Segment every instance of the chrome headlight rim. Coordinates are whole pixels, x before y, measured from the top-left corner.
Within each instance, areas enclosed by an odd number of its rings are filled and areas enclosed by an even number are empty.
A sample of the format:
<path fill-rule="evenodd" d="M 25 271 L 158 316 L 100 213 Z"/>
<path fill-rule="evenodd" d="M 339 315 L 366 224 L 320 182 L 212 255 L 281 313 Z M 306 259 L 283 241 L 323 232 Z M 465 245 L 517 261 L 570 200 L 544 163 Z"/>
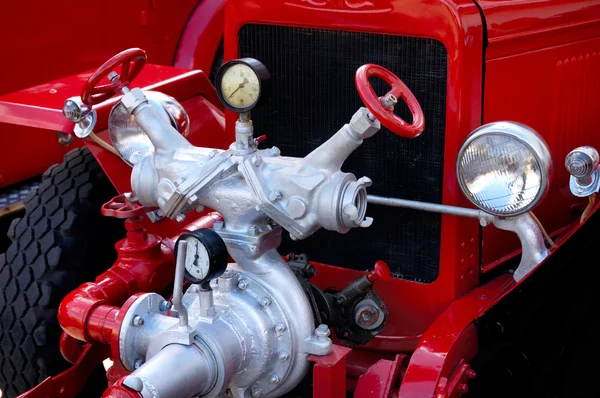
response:
<path fill-rule="evenodd" d="M 508 218 L 518 216 L 529 212 L 538 205 L 547 194 L 550 188 L 550 183 L 553 172 L 553 165 L 551 155 L 547 145 L 543 138 L 533 129 L 525 124 L 509 121 L 499 121 L 486 124 L 476 129 L 468 135 L 458 152 L 455 171 L 457 179 L 462 192 L 465 196 L 474 206 L 487 213 L 500 218 Z M 532 154 L 539 165 L 540 169 L 540 187 L 534 199 L 528 204 L 518 210 L 509 213 L 500 211 L 496 211 L 479 205 L 477 201 L 473 199 L 473 196 L 465 181 L 461 172 L 461 164 L 464 156 L 467 150 L 474 141 L 486 135 L 501 135 L 508 136 L 516 140 L 525 146 Z"/>
<path fill-rule="evenodd" d="M 180 103 L 174 98 L 161 92 L 148 90 L 150 91 L 143 91 L 149 103 L 158 111 L 170 125 L 180 132 L 184 137 L 188 137 L 190 129 L 189 117 L 186 111 Z M 132 156 L 125 156 L 128 146 L 118 141 L 117 132 L 113 130 L 113 126 L 111 122 L 116 111 L 126 112 L 121 102 L 119 100 L 112 108 L 109 114 L 109 121 L 108 125 L 109 135 L 112 144 L 119 154 L 120 157 L 129 165 L 133 167 L 135 163 L 131 159 Z M 153 152 L 154 148 L 148 137 L 144 135 L 147 142 L 147 149 L 145 153 L 141 154 L 141 157 Z"/>

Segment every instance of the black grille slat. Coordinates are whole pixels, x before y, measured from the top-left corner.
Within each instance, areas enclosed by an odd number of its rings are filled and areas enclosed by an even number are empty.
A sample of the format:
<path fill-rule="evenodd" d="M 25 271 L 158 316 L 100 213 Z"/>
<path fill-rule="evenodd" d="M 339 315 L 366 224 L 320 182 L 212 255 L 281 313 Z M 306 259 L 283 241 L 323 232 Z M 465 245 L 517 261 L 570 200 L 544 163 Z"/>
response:
<path fill-rule="evenodd" d="M 349 120 L 362 103 L 355 88 L 354 77 L 357 68 L 366 63 L 375 63 L 388 68 L 403 80 L 413 92 L 423 108 L 426 124 L 425 133 L 413 140 L 397 137 L 385 129 L 366 141 L 344 164 L 343 170 L 361 176 L 366 175 L 373 179 L 374 184 L 368 191 L 373 194 L 438 203 L 442 201 L 447 71 L 447 55 L 444 46 L 438 41 L 431 39 L 316 29 L 262 25 L 246 25 L 239 31 L 239 57 L 255 57 L 265 64 L 272 74 L 267 94 L 252 114 L 257 136 L 267 134 L 266 146 L 277 145 L 284 156 L 304 156 L 324 142 Z M 306 252 L 312 260 L 358 269 L 368 269 L 379 259 L 387 260 L 396 277 L 427 283 L 436 279 L 438 273 L 441 235 L 441 216 L 437 214 L 370 205 L 366 213 L 375 219 L 373 226 L 366 229 L 355 229 L 344 235 L 322 230 L 302 242 L 293 242 L 287 237 L 281 247 L 280 252 Z M 408 108 L 402 104 L 396 111 L 407 121 L 411 120 Z M 377 94 L 383 94 L 388 90 L 382 81 L 373 81 Z"/>

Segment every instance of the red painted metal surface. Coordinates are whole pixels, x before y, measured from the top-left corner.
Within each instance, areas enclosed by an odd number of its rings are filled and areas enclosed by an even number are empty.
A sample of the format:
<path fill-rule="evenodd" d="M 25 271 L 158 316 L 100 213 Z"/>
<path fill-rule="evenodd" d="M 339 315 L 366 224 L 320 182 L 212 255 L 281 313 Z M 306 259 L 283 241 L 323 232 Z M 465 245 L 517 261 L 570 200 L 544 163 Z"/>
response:
<path fill-rule="evenodd" d="M 0 141 L 11 145 L 1 145 L 0 150 L 0 173 L 3 177 L 0 187 L 8 186 L 24 179 L 43 173 L 51 163 L 60 163 L 65 152 L 81 145 L 82 141 L 76 138 L 73 144 L 68 148 L 61 147 L 57 141 L 55 131 L 72 132 L 74 124 L 66 119 L 62 114 L 63 103 L 66 98 L 79 95 L 92 70 L 0 97 Z M 157 90 L 172 96 L 182 102 L 193 97 L 201 96 L 217 106 L 199 105 L 201 110 L 187 109 L 191 116 L 198 116 L 201 111 L 203 116 L 192 124 L 192 132 L 205 129 L 201 123 L 206 123 L 207 128 L 214 129 L 213 141 L 218 139 L 222 131 L 222 117 L 217 110 L 220 105 L 213 86 L 202 71 L 190 71 L 182 69 L 148 64 L 136 79 L 134 86 L 141 87 L 146 90 Z M 110 110 L 119 98 L 114 98 L 95 107 L 98 114 L 97 132 L 107 128 L 107 121 Z M 26 156 L 18 148 L 27 148 Z M 189 104 L 199 104 L 198 100 Z"/>
<path fill-rule="evenodd" d="M 141 397 L 141 394 L 134 391 L 126 387 L 122 384 L 124 379 L 124 378 L 113 385 L 106 390 L 102 396 L 102 398 L 137 398 Z"/>
<path fill-rule="evenodd" d="M 394 133 L 402 137 L 409 138 L 414 138 L 418 136 L 422 133 L 425 126 L 425 119 L 420 105 L 414 95 L 402 80 L 388 70 L 379 65 L 367 64 L 359 68 L 356 73 L 355 78 L 356 87 L 361 99 L 373 115 L 386 127 Z M 391 86 L 390 91 L 385 95 L 393 95 L 395 98 L 404 100 L 411 112 L 413 122 L 410 124 L 405 121 L 394 113 L 393 107 L 386 107 L 382 102 L 382 98 L 377 96 L 369 81 L 370 77 L 377 77 L 383 80 Z"/>
<path fill-rule="evenodd" d="M 354 394 L 355 398 L 386 398 L 391 396 L 393 389 L 398 387 L 399 383 L 400 373 L 402 367 L 406 356 L 401 354 L 397 354 L 393 361 L 382 359 L 370 367 L 366 373 L 360 376 Z"/>
<path fill-rule="evenodd" d="M 383 0 L 374 2 L 335 1 L 271 0 L 231 0 L 227 3 L 225 31 L 225 60 L 237 58 L 238 31 L 245 23 L 260 23 L 414 36 L 433 38 L 444 43 L 448 54 L 448 81 L 443 203 L 451 205 L 467 205 L 457 183 L 454 170 L 456 156 L 464 138 L 481 123 L 483 31 L 481 17 L 476 5 L 470 0 L 441 1 L 435 0 Z M 388 307 L 390 315 L 385 330 L 369 344 L 369 348 L 402 351 L 414 349 L 422 333 L 452 301 L 477 285 L 479 278 L 479 227 L 477 221 L 445 215 L 442 219 L 441 264 L 438 279 L 429 285 L 396 279 L 389 283 L 377 282 L 376 289 Z M 343 288 L 361 273 L 335 267 L 322 267 L 316 278 L 321 288 Z M 233 132 L 236 115 L 226 112 L 227 132 Z"/>
<path fill-rule="evenodd" d="M 203 70 L 209 72 L 213 66 L 219 45 L 222 42 L 224 29 L 225 7 L 226 0 L 199 1 L 190 17 L 185 29 L 182 34 L 175 56 L 173 65 L 177 67 Z"/>
<path fill-rule="evenodd" d="M 488 31 L 488 40 L 489 44 L 486 53 L 486 59 L 492 59 L 542 49 L 588 39 L 599 36 L 600 25 L 600 3 L 595 0 L 583 0 L 575 2 L 571 0 L 511 0 L 507 1 L 489 0 L 478 0 L 486 19 Z M 534 111 L 539 108 L 534 106 Z"/>
<path fill-rule="evenodd" d="M 127 231 L 127 237 L 116 244 L 118 258 L 112 268 L 97 277 L 95 282 L 86 283 L 69 293 L 61 303 L 58 312 L 58 319 L 61 326 L 66 333 L 79 340 L 88 341 L 101 340 L 100 336 L 104 327 L 101 320 L 96 316 L 92 317 L 94 310 L 101 305 L 120 305 L 134 293 L 141 291 L 160 291 L 167 288 L 174 272 L 173 251 L 161 244 L 161 240 L 157 237 L 147 233 L 143 227 L 143 220 L 139 218 L 133 218 L 125 221 Z"/>
<path fill-rule="evenodd" d="M 323 356 L 312 355 L 308 357 L 309 361 L 314 362 L 313 373 L 313 398 L 346 398 L 346 357 L 352 349 L 334 344 L 332 348 L 332 352 L 329 355 Z"/>
<path fill-rule="evenodd" d="M 73 366 L 59 375 L 54 377 L 49 377 L 34 388 L 25 393 L 20 395 L 19 398 L 37 398 L 60 397 L 75 397 L 83 388 L 88 378 L 99 363 L 109 355 L 109 347 L 101 344 L 86 344 L 80 356 Z"/>
<path fill-rule="evenodd" d="M 180 39 L 198 0 L 180 0 L 175 4 L 168 0 L 134 0 L 125 2 L 118 0 L 93 1 L 74 3 L 69 0 L 58 0 L 50 2 L 25 3 L 16 1 L 0 1 L 0 37 L 8 39 L 0 41 L 0 52 L 6 61 L 12 56 L 19 62 L 3 62 L 0 78 L 0 93 L 7 93 L 43 83 L 92 68 L 96 68 L 116 53 L 130 47 L 141 47 L 147 52 L 149 62 L 154 64 L 171 65 Z M 215 0 L 202 0 L 201 3 L 209 3 Z M 216 44 L 221 39 L 215 38 Z"/>
<path fill-rule="evenodd" d="M 118 195 L 105 204 L 101 208 L 101 215 L 106 216 L 124 219 L 132 217 L 142 217 L 149 210 L 139 202 L 128 201 L 124 195 Z"/>
<path fill-rule="evenodd" d="M 503 274 L 483 285 L 472 290 L 452 303 L 432 324 L 423 335 L 419 344 L 411 357 L 403 379 L 399 393 L 399 398 L 432 396 L 435 391 L 440 391 L 444 385 L 454 384 L 458 387 L 469 379 L 476 376 L 467 369 L 460 370 L 460 366 L 468 362 L 475 355 L 477 348 L 477 336 L 475 330 L 474 322 L 481 317 L 507 295 L 516 289 L 532 275 L 535 270 L 517 284 L 511 274 Z M 561 239 L 556 242 L 559 247 L 570 239 L 579 229 L 584 224 L 574 223 Z M 543 267 L 548 258 L 540 264 L 535 268 Z M 593 213 L 597 211 L 600 206 L 595 206 Z M 456 380 L 463 381 L 460 383 L 454 382 Z"/>
<path fill-rule="evenodd" d="M 79 341 L 73 338 L 67 334 L 63 332 L 61 335 L 60 344 L 60 352 L 64 359 L 73 364 L 78 360 L 83 353 L 85 347 L 81 345 Z"/>
<path fill-rule="evenodd" d="M 470 365 L 463 360 L 461 360 L 452 373 L 450 377 L 442 377 L 437 387 L 435 395 L 436 398 L 457 398 L 468 392 L 468 381 L 476 377 L 476 373 L 470 366 Z"/>
<path fill-rule="evenodd" d="M 600 67 L 600 3 L 587 1 L 576 2 L 541 1 L 540 10 L 555 16 L 562 25 L 553 25 L 552 31 L 564 32 L 568 25 L 570 36 L 563 34 L 548 37 L 543 27 L 550 27 L 550 22 L 542 18 L 533 19 L 531 29 L 521 26 L 524 33 L 513 33 L 519 37 L 525 35 L 533 42 L 546 40 L 548 47 L 487 60 L 486 65 L 484 107 L 484 123 L 501 120 L 513 120 L 530 126 L 540 133 L 549 146 L 554 165 L 554 174 L 548 196 L 534 212 L 550 233 L 568 224 L 579 214 L 579 205 L 588 201 L 573 197 L 568 187 L 569 175 L 564 166 L 564 160 L 568 152 L 578 146 L 585 145 L 600 146 L 600 122 L 597 112 L 600 106 L 600 76 L 597 72 Z M 521 246 L 513 234 L 488 227 L 483 230 L 482 266 L 486 267 Z M 505 18 L 505 25 L 509 26 L 507 2 L 481 2 L 498 4 L 497 8 L 492 7 L 488 11 L 493 21 Z M 595 37 L 584 40 L 579 40 L 584 27 L 578 22 L 594 19 L 598 22 Z M 518 21 L 522 15 L 531 15 L 533 10 L 525 7 L 525 11 L 513 12 Z M 511 31 L 505 28 L 501 37 L 509 41 Z M 522 51 L 517 40 L 511 51 L 516 52 Z M 506 101 L 508 93 L 519 93 Z M 508 44 L 502 48 L 508 51 Z M 500 241 L 503 245 L 493 244 Z M 516 29 L 515 21 L 512 29 Z M 558 13 L 562 9 L 564 14 Z"/>
<path fill-rule="evenodd" d="M 74 7 L 71 1 L 59 0 L 36 5 L 27 9 L 27 18 L 13 18 L 23 12 L 24 3 L 10 1 L 0 3 L 0 36 L 11 38 L 0 42 L 0 53 L 18 60 L 18 62 L 4 62 L 0 77 L 0 94 L 9 93 L 39 84 L 44 97 L 44 90 L 64 101 L 67 97 L 79 94 L 80 86 L 70 95 L 56 95 L 66 87 L 61 83 L 52 86 L 52 81 L 100 65 L 107 59 L 125 48 L 137 46 L 145 50 L 152 64 L 171 65 L 174 59 L 193 59 L 188 63 L 177 61 L 177 66 L 204 70 L 210 73 L 215 54 L 223 35 L 223 10 L 224 0 L 181 0 L 174 6 L 169 0 L 137 0 L 124 3 L 114 0 L 81 3 Z M 11 143 L 3 146 L 8 152 L 0 151 L 0 187 L 7 186 L 42 173 L 52 164 L 61 162 L 65 153 L 81 144 L 80 140 L 66 148 L 57 143 L 55 132 L 22 127 L 29 124 L 22 122 L 15 122 L 13 118 L 8 124 L 0 123 L 0 142 Z M 33 105 L 19 114 L 19 118 L 32 119 L 37 121 L 54 118 L 38 109 L 39 104 L 34 100 Z M 91 19 L 102 22 L 111 29 L 90 29 Z M 52 130 L 64 130 L 56 127 L 35 126 Z M 0 116 L 8 112 L 0 106 Z M 71 47 L 74 40 L 78 43 L 76 50 Z"/>
<path fill-rule="evenodd" d="M 125 221 L 128 236 L 116 244 L 118 255 L 117 261 L 110 269 L 97 277 L 95 282 L 86 283 L 68 294 L 61 303 L 58 313 L 58 320 L 64 331 L 73 338 L 84 341 L 96 341 L 108 343 L 117 325 L 115 318 L 118 308 L 110 306 L 119 306 L 137 292 L 163 291 L 171 285 L 174 277 L 173 242 L 167 238 L 164 243 L 155 236 L 147 233 L 143 227 L 145 221 L 140 218 L 130 218 Z M 194 227 L 210 227 L 220 216 L 212 214 L 194 222 Z"/>
<path fill-rule="evenodd" d="M 107 100 L 116 94 L 124 87 L 129 86 L 142 70 L 147 60 L 146 54 L 142 49 L 136 48 L 130 48 L 115 55 L 100 66 L 88 79 L 82 88 L 81 97 L 83 103 L 89 106 L 96 105 Z M 103 80 L 107 80 L 108 74 L 118 67 L 120 67 L 119 79 L 117 81 L 99 85 Z"/>

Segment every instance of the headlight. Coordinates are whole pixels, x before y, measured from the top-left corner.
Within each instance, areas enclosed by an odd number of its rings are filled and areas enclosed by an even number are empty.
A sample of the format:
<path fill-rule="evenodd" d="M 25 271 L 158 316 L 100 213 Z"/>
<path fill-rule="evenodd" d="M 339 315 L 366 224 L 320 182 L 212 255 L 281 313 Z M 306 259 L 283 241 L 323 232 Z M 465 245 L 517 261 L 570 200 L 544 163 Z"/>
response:
<path fill-rule="evenodd" d="M 496 122 L 482 126 L 470 134 L 459 151 L 456 170 L 460 186 L 466 197 L 476 206 L 484 211 L 497 216 L 515 216 L 531 210 L 543 197 L 548 191 L 552 168 L 551 156 L 544 140 L 532 129 L 524 125 L 512 122 Z"/>
<path fill-rule="evenodd" d="M 148 137 L 136 121 L 134 115 L 128 115 L 124 106 L 119 102 L 112 108 L 109 118 L 109 134 L 113 145 L 124 161 L 130 165 L 134 164 L 146 154 L 154 151 L 154 146 Z M 170 124 L 180 132 L 186 138 L 189 133 L 189 118 L 184 108 L 173 98 L 165 94 L 159 92 L 147 91 L 145 94 L 148 102 L 158 110 L 164 118 L 165 122 Z"/>

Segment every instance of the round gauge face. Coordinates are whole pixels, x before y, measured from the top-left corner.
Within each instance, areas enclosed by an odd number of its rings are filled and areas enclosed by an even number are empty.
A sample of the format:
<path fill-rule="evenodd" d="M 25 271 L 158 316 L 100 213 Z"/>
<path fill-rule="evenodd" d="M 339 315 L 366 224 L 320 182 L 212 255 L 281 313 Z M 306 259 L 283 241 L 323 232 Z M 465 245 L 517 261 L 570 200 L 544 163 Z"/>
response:
<path fill-rule="evenodd" d="M 270 78 L 269 73 L 265 66 L 258 60 L 250 58 L 242 58 L 242 59 L 230 61 L 222 66 L 217 76 L 217 93 L 222 103 L 229 109 L 235 112 L 241 113 L 250 111 L 257 103 L 261 94 L 262 82 Z"/>
<path fill-rule="evenodd" d="M 222 76 L 221 85 L 221 90 L 223 95 L 223 99 L 231 106 L 237 109 L 243 109 L 254 106 L 258 100 L 260 89 L 260 82 L 258 76 L 251 67 L 243 63 L 235 63 L 225 70 Z"/>
<path fill-rule="evenodd" d="M 204 280 L 208 275 L 210 268 L 210 256 L 205 246 L 196 237 L 189 237 L 186 239 L 187 243 L 185 267 L 188 274 L 193 278 L 199 280 Z"/>
<path fill-rule="evenodd" d="M 177 240 L 175 248 L 175 258 L 178 258 L 178 252 L 181 241 L 185 241 L 186 245 L 184 259 L 185 272 L 184 277 L 189 283 L 200 284 L 209 281 L 220 276 L 226 270 L 228 262 L 228 255 L 226 246 L 223 240 L 214 230 L 204 228 L 194 231 L 184 232 Z"/>

